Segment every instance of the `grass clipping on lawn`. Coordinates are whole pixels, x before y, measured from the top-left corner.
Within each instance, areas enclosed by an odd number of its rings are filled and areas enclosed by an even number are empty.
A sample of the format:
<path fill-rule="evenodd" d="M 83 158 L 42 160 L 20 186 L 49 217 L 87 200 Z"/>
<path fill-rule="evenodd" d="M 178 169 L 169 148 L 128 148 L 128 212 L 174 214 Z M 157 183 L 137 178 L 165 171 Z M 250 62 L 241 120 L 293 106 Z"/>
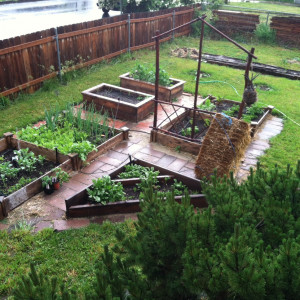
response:
<path fill-rule="evenodd" d="M 240 161 L 243 156 L 245 151 L 251 140 L 250 133 L 250 124 L 235 118 L 231 118 L 231 125 L 229 119 L 220 114 L 216 114 L 203 141 L 198 155 L 196 161 L 195 173 L 197 178 L 201 179 L 205 177 L 209 178 L 213 173 L 215 168 L 217 171 L 217 176 L 221 177 L 225 175 L 228 175 L 231 170 L 235 172 Z"/>

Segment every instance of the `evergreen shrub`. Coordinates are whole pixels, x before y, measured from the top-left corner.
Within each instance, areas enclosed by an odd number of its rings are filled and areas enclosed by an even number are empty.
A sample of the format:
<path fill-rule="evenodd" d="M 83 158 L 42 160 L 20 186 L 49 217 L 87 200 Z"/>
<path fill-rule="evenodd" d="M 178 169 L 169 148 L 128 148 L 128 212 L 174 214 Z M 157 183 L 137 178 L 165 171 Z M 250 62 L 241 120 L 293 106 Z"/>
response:
<path fill-rule="evenodd" d="M 298 299 L 300 292 L 300 164 L 300 160 L 295 171 L 289 165 L 285 171 L 276 167 L 265 172 L 258 164 L 256 173 L 252 171 L 246 182 L 238 184 L 232 175 L 228 178 L 219 178 L 212 176 L 211 181 L 204 180 L 202 184 L 208 205 L 207 209 L 195 212 L 187 192 L 179 205 L 174 199 L 174 192 L 165 194 L 153 192 L 151 182 L 144 192 L 144 197 L 141 203 L 142 212 L 138 216 L 135 235 L 129 236 L 121 231 L 117 232 L 118 245 L 109 250 L 107 245 L 96 268 L 96 278 L 93 289 L 86 295 L 86 299 L 105 299 L 107 292 L 111 298 L 122 299 L 274 299 Z"/>

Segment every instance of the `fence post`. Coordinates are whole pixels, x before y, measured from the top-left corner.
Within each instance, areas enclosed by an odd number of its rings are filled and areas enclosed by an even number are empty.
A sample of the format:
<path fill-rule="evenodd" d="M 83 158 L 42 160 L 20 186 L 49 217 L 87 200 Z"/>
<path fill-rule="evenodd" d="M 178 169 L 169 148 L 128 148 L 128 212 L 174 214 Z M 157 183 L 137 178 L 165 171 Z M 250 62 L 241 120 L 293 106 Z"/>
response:
<path fill-rule="evenodd" d="M 173 10 L 172 20 L 173 22 L 173 26 L 172 24 L 173 28 L 172 29 L 176 28 L 175 27 L 175 10 Z M 174 40 L 175 35 L 175 31 L 173 31 L 172 34 L 172 39 Z"/>
<path fill-rule="evenodd" d="M 266 25 L 268 25 L 269 13 L 267 13 L 267 16 Z"/>
<path fill-rule="evenodd" d="M 130 54 L 130 47 L 131 33 L 131 25 L 130 18 L 130 14 L 128 14 L 128 51 Z"/>
<path fill-rule="evenodd" d="M 56 39 L 57 53 L 58 65 L 59 71 L 58 69 L 60 81 L 62 82 L 61 66 L 60 53 L 60 51 L 58 38 L 57 26 L 55 29 L 55 39 Z"/>

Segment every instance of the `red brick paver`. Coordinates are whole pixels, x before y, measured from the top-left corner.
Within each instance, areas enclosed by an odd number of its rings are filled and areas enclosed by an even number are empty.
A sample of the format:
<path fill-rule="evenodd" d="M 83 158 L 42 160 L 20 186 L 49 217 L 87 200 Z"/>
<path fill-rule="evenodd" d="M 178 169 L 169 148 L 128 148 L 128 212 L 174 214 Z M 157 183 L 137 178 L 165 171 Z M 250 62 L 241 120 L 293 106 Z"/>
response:
<path fill-rule="evenodd" d="M 61 231 L 65 230 L 78 228 L 87 226 L 90 224 L 90 220 L 88 219 L 71 219 L 67 220 L 54 220 L 54 224 L 53 226 L 55 231 Z"/>

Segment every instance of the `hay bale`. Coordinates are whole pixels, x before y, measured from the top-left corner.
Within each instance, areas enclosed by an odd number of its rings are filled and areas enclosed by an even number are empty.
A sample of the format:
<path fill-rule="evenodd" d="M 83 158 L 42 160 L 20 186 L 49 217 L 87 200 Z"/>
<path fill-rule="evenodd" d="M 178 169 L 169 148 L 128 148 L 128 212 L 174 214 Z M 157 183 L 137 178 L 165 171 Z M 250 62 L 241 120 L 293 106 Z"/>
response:
<path fill-rule="evenodd" d="M 202 143 L 196 162 L 195 173 L 197 178 L 201 179 L 204 177 L 210 177 L 216 168 L 217 170 L 217 175 L 221 177 L 225 175 L 229 175 L 229 171 L 237 171 L 237 167 L 245 151 L 251 140 L 250 131 L 250 124 L 232 117 L 229 119 L 220 114 L 216 114 Z"/>

